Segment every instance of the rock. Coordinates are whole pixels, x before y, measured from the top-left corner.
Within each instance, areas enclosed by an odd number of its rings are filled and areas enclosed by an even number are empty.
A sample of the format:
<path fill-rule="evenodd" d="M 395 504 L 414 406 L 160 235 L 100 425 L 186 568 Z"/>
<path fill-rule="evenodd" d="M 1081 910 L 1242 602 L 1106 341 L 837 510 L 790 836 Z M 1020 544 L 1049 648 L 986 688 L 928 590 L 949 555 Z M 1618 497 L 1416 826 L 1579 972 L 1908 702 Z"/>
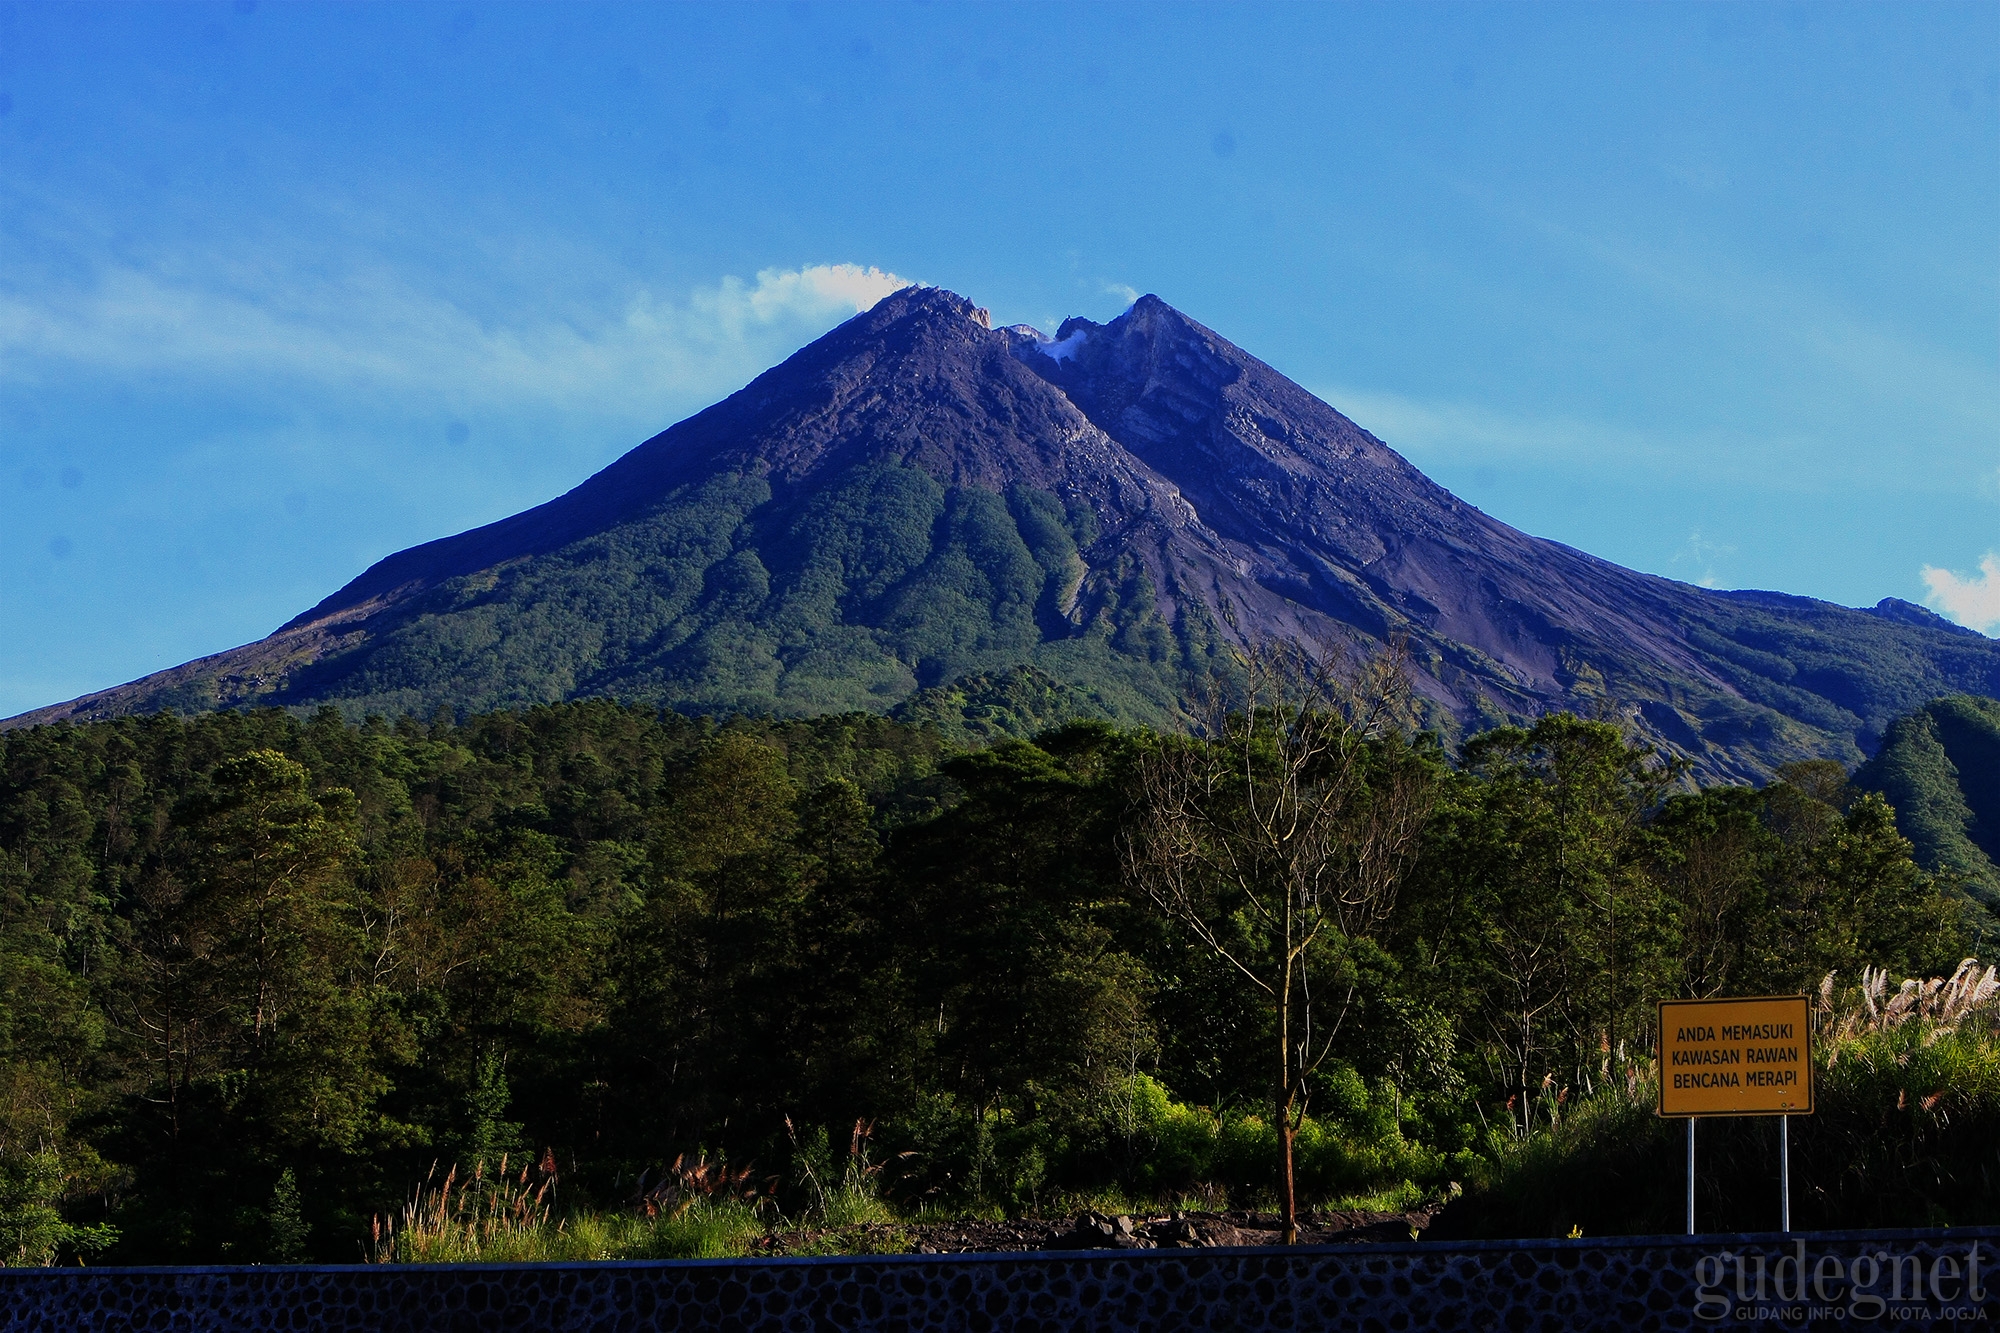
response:
<path fill-rule="evenodd" d="M 1215 1243 L 1204 1236 L 1200 1228 L 1184 1217 L 1177 1216 L 1173 1219 L 1150 1223 L 1144 1229 L 1144 1235 L 1160 1248 L 1196 1248 L 1209 1246 Z"/>
<path fill-rule="evenodd" d="M 1105 1248 L 1124 1249 L 1155 1248 L 1156 1241 L 1140 1233 L 1129 1216 L 1112 1217 L 1088 1211 L 1078 1215 L 1069 1231 L 1051 1240 L 1050 1249 L 1086 1249 Z"/>

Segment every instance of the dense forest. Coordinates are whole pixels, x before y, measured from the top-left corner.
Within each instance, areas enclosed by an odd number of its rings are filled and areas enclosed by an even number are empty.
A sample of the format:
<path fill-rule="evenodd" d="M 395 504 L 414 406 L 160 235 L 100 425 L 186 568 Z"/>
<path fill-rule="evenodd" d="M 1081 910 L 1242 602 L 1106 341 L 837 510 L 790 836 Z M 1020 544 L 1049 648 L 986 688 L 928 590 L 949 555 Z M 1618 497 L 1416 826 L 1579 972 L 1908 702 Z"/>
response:
<path fill-rule="evenodd" d="M 543 1209 L 646 1215 L 663 1180 L 722 1182 L 775 1217 L 824 1204 L 829 1173 L 899 1209 L 1043 1211 L 1089 1197 L 1273 1199 L 1274 1008 L 1245 979 L 1268 944 L 1227 900 L 1181 920 L 1134 884 L 1159 756 L 1208 744 L 1080 721 L 968 751 L 933 726 L 855 714 L 806 720 L 696 719 L 604 701 L 419 722 L 254 711 L 39 727 L 0 734 L 0 1236 L 11 1262 L 351 1261 L 439 1174 L 519 1172 Z M 1829 762 L 1794 766 L 1765 788 L 1694 788 L 1676 768 L 1606 724 L 1558 715 L 1477 736 L 1453 756 L 1425 737 L 1370 732 L 1351 747 L 1356 796 L 1395 778 L 1423 796 L 1406 850 L 1369 912 L 1311 942 L 1325 1058 L 1299 1074 L 1298 1182 L 1306 1201 L 1460 1196 L 1461 1227 L 1645 1227 L 1650 1195 L 1581 1198 L 1666 1141 L 1644 1111 L 1653 1003 L 1662 996 L 1814 991 L 1831 1017 L 1875 966 L 1894 978 L 1950 975 L 1992 919 L 1913 861 L 1888 805 Z M 1896 1064 L 1798 1132 L 1804 1164 L 1841 1161 L 1800 1202 L 1801 1222 L 1996 1217 L 1991 1042 L 1978 1086 L 1905 1088 Z M 1879 1146 L 1880 1170 L 1929 1169 L 1922 1189 L 1850 1189 Z M 1716 1148 L 1757 1161 L 1753 1126 Z"/>

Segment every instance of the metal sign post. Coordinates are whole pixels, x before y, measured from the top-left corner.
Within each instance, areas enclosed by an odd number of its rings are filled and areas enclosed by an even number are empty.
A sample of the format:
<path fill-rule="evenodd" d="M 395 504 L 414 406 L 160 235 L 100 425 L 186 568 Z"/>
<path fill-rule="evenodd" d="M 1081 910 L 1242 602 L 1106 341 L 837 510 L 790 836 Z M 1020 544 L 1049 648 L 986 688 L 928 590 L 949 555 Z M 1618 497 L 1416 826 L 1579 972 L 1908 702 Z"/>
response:
<path fill-rule="evenodd" d="M 1687 1234 L 1696 1235 L 1695 1215 L 1695 1117 L 1689 1116 L 1686 1121 L 1687 1132 L 1686 1136 Z"/>
<path fill-rule="evenodd" d="M 1790 1229 L 1789 1155 L 1788 1134 L 1789 1116 L 1780 1116 L 1780 1123 L 1781 1224 L 1781 1232 L 1789 1233 Z"/>
<path fill-rule="evenodd" d="M 1664 1001 L 1659 1002 L 1660 1116 L 1687 1118 L 1687 1228 L 1695 1235 L 1695 1119 L 1705 1116 L 1774 1115 L 1780 1117 L 1781 1230 L 1790 1231 L 1789 1154 L 1788 1117 L 1814 1112 L 1808 999 L 1796 996 Z"/>

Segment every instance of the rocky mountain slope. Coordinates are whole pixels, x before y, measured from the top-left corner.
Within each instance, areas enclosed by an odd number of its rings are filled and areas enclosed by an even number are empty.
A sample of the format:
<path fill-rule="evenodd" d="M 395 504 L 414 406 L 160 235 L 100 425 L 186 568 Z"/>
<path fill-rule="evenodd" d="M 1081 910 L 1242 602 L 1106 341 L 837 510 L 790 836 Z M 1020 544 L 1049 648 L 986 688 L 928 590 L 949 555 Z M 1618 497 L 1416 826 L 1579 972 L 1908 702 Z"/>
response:
<path fill-rule="evenodd" d="M 705 711 L 943 710 L 1023 724 L 1071 712 L 1170 724 L 1193 681 L 1226 664 L 1230 647 L 1267 635 L 1407 642 L 1435 721 L 1455 731 L 1561 707 L 1623 718 L 1718 776 L 1751 777 L 1803 756 L 1859 761 L 1891 719 L 1942 693 L 2000 694 L 2000 645 L 1904 602 L 1861 611 L 1772 592 L 1714 592 L 1629 570 L 1518 531 L 1461 502 L 1363 429 L 1250 355 L 1150 295 L 1107 325 L 1072 319 L 1051 340 L 1026 327 L 993 329 L 985 312 L 946 290 L 910 287 L 847 322 L 730 397 L 641 445 L 566 495 L 515 517 L 390 556 L 262 641 L 13 720 L 9 725 L 167 709 L 334 703 L 350 714 L 478 710 L 595 694 Z"/>

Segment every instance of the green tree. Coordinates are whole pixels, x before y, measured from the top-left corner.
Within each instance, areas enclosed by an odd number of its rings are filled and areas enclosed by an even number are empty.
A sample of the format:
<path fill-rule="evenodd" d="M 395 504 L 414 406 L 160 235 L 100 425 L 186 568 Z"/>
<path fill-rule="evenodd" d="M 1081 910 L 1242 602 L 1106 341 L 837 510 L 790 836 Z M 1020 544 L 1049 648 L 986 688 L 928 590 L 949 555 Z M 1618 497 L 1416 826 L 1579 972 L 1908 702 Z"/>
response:
<path fill-rule="evenodd" d="M 182 1103 L 194 1085 L 240 1069 L 257 1091 L 261 1112 L 292 1141 L 352 1141 L 380 1082 L 342 1009 L 343 969 L 353 962 L 355 944 L 344 872 L 354 852 L 352 794 L 339 789 L 314 798 L 303 766 L 275 751 L 256 750 L 218 765 L 207 789 L 191 798 L 181 817 L 186 828 L 168 868 L 145 887 L 132 1029 L 150 1053 L 175 1136 L 183 1127 Z"/>
<path fill-rule="evenodd" d="M 1670 978 L 1671 916 L 1646 868 L 1645 816 L 1678 773 L 1644 745 L 1630 744 L 1610 725 L 1555 713 L 1528 728 L 1498 727 L 1465 743 L 1462 777 L 1450 785 L 1427 842 L 1421 890 L 1405 932 L 1422 939 L 1428 969 L 1444 974 L 1466 1015 L 1485 1032 L 1497 1061 L 1497 1081 L 1507 1090 L 1517 1132 L 1526 1133 L 1539 1103 L 1553 1102 L 1562 1085 L 1585 1084 L 1629 1041 L 1646 1036 L 1645 1005 Z"/>
<path fill-rule="evenodd" d="M 959 805 L 906 839 L 893 863 L 906 888 L 897 977 L 902 1006 L 920 1023 L 904 1054 L 913 1075 L 902 1083 L 904 1101 L 925 1100 L 935 1113 L 919 1137 L 935 1173 L 974 1198 L 1011 1202 L 1010 1193 L 1033 1194 L 1051 1157 L 1085 1157 L 1103 1142 L 1105 1101 L 1153 1043 L 1143 971 L 1118 938 L 1119 897 L 1116 835 L 1133 748 L 1105 724 L 1086 721 L 1041 732 L 1033 742 L 1008 742 L 949 762 L 944 769 L 965 793 Z"/>
<path fill-rule="evenodd" d="M 1963 918 L 1935 881 L 1913 862 L 1910 843 L 1899 834 L 1892 810 L 1880 796 L 1868 792 L 1851 801 L 1844 811 L 1782 786 L 1769 795 L 1774 808 L 1812 800 L 1821 807 L 1817 819 L 1791 819 L 1780 828 L 1787 848 L 1775 897 L 1776 921 L 1761 935 L 1768 943 L 1762 963 L 1764 976 L 1788 989 L 1811 989 L 1828 970 L 1853 975 L 1869 963 L 1902 975 L 1949 972 L 1964 950 Z"/>
<path fill-rule="evenodd" d="M 266 1213 L 267 1254 L 272 1262 L 283 1264 L 302 1262 L 307 1256 L 306 1245 L 311 1229 L 304 1216 L 297 1181 L 292 1167 L 285 1167 L 274 1186 Z"/>
<path fill-rule="evenodd" d="M 1679 995 L 1700 998 L 1756 990 L 1748 980 L 1770 947 L 1764 937 L 1772 926 L 1772 894 L 1778 882 L 1784 845 L 1767 820 L 1767 796 L 1749 788 L 1726 788 L 1678 795 L 1668 800 L 1651 823 L 1651 874 L 1674 906 L 1679 949 L 1676 964 Z"/>
<path fill-rule="evenodd" d="M 78 1254 L 98 1252 L 116 1241 L 117 1231 L 109 1226 L 77 1226 L 65 1220 L 62 1207 L 71 1177 L 60 1154 L 44 1147 L 32 1153 L 0 1156 L 0 1266 L 50 1266 L 62 1252 Z"/>
<path fill-rule="evenodd" d="M 774 1122 L 780 1100 L 773 1065 L 783 1066 L 787 998 L 778 988 L 795 970 L 805 898 L 806 859 L 797 845 L 797 789 L 781 749 L 751 736 L 729 731 L 701 744 L 652 822 L 648 898 L 623 929 L 616 1012 L 601 1039 L 606 1058 L 619 1064 L 633 1116 L 626 1135 L 636 1130 L 660 1141 L 689 1143 L 731 1115 L 731 1090 L 768 1089 L 756 1099 Z"/>
<path fill-rule="evenodd" d="M 1294 1139 L 1309 1107 L 1312 1075 L 1326 1060 L 1359 993 L 1362 972 L 1352 965 L 1353 946 L 1388 921 L 1436 792 L 1433 769 L 1404 742 L 1400 729 L 1407 714 L 1407 678 L 1396 660 L 1378 660 L 1349 676 L 1343 660 L 1272 643 L 1246 659 L 1247 696 L 1240 712 L 1214 708 L 1205 737 L 1167 740 L 1140 766 L 1136 822 L 1127 847 L 1126 873 L 1154 908 L 1229 965 L 1269 1008 L 1275 1030 L 1274 1101 L 1286 1243 L 1298 1240 Z"/>
<path fill-rule="evenodd" d="M 312 795 L 304 766 L 276 751 L 257 749 L 223 761 L 175 812 L 180 830 L 137 886 L 132 948 L 101 978 L 139 1105 L 158 1113 L 163 1144 L 147 1146 L 149 1115 L 132 1119 L 129 1150 L 148 1159 L 136 1187 L 172 1245 L 213 1243 L 242 1224 L 194 1221 L 231 1204 L 245 1159 L 267 1163 L 362 1151 L 382 1126 L 376 1104 L 389 1087 L 385 1056 L 396 1043 L 393 1025 L 380 1022 L 376 995 L 360 983 L 361 943 L 349 870 L 356 855 L 353 796 L 341 788 Z"/>

